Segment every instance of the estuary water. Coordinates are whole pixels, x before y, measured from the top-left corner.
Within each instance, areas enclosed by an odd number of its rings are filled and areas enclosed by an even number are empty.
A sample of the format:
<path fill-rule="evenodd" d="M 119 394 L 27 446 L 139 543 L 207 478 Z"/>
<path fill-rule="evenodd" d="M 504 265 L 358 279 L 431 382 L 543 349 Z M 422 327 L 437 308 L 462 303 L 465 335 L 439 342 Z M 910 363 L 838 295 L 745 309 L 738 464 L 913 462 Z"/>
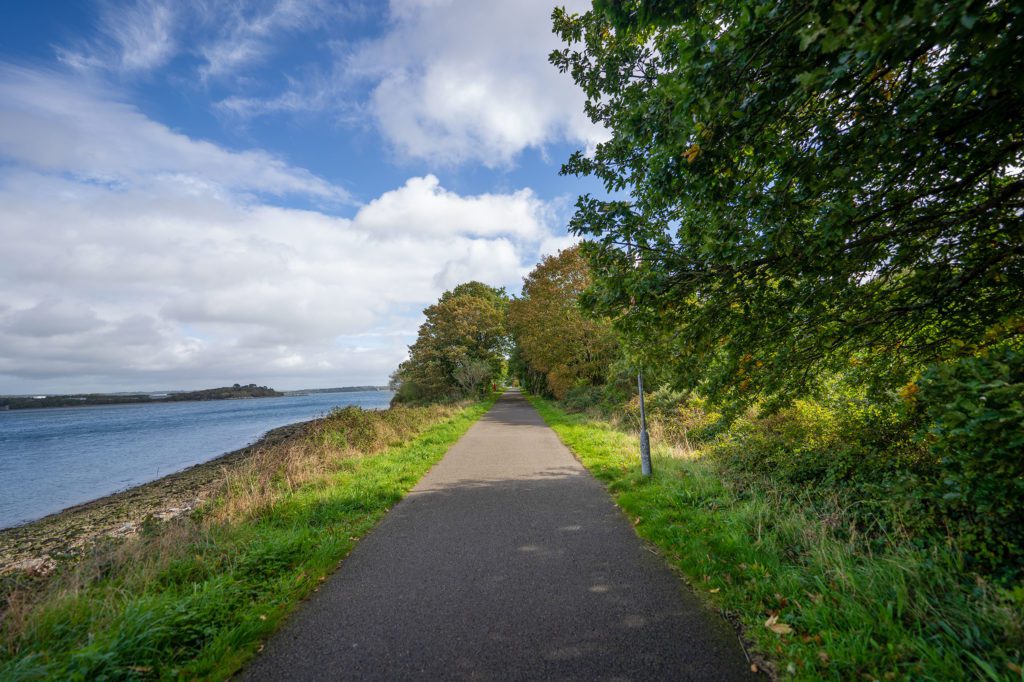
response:
<path fill-rule="evenodd" d="M 319 393 L 248 399 L 0 411 L 0 529 L 20 524 L 170 474 L 250 444 L 270 429 L 324 415 L 336 407 L 355 405 L 368 409 L 386 409 L 393 393 L 385 391 Z"/>

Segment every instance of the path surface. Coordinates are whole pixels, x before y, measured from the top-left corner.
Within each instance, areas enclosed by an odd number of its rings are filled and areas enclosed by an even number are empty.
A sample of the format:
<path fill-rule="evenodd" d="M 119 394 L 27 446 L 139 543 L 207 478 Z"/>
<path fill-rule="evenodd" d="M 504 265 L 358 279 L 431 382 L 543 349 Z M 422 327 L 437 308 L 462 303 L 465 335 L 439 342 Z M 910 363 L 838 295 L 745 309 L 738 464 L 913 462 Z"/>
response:
<path fill-rule="evenodd" d="M 245 680 L 551 679 L 610 680 L 729 680 L 753 678 L 734 632 L 720 617 L 703 608 L 660 558 L 644 547 L 602 486 L 587 473 L 519 393 L 509 392 L 485 415 L 353 551 L 338 571 L 290 619 L 240 677 Z"/>

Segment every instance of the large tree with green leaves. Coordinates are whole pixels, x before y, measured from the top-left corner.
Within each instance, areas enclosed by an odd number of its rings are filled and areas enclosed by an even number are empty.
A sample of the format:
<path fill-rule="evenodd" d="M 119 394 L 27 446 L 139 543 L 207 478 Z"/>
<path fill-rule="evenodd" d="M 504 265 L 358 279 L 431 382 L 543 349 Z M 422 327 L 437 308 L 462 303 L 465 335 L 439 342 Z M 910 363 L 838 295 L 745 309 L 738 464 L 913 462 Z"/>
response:
<path fill-rule="evenodd" d="M 579 296 L 591 283 L 589 267 L 577 246 L 544 258 L 525 278 L 521 297 L 510 302 L 509 324 L 525 374 L 534 373 L 543 379 L 543 386 L 533 387 L 549 392 L 561 400 L 572 387 L 600 385 L 605 381 L 609 366 L 617 354 L 617 343 L 608 320 L 585 318 L 579 307 Z"/>
<path fill-rule="evenodd" d="M 612 134 L 592 155 L 574 154 L 563 172 L 600 177 L 615 200 L 580 197 L 571 229 L 593 240 L 588 249 L 596 277 L 586 303 L 599 313 L 613 315 L 634 353 L 675 368 L 675 382 L 739 403 L 763 394 L 783 399 L 802 392 L 821 372 L 854 371 L 882 386 L 904 381 L 927 362 L 969 354 L 1024 333 L 1024 129 L 1024 4 L 1010 0 L 809 0 L 595 0 L 593 10 L 578 16 L 555 10 L 554 29 L 568 46 L 551 54 L 551 61 L 584 89 L 588 115 Z"/>
<path fill-rule="evenodd" d="M 409 359 L 402 363 L 391 378 L 398 401 L 426 401 L 454 399 L 482 391 L 502 375 L 509 344 L 506 322 L 508 297 L 504 290 L 475 281 L 462 284 L 442 294 L 438 302 L 424 309 L 426 319 L 419 329 L 417 339 L 409 349 Z"/>

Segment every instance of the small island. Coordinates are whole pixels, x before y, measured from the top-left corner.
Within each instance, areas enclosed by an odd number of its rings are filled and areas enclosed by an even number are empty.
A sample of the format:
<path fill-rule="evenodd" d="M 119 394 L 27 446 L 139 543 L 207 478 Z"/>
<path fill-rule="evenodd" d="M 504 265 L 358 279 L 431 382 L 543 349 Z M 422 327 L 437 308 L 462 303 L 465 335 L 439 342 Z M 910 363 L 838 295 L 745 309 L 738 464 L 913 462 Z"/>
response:
<path fill-rule="evenodd" d="M 242 385 L 237 383 L 232 386 L 189 391 L 158 393 L 73 394 L 67 395 L 7 396 L 0 396 L 0 410 L 58 407 L 71 407 L 122 404 L 193 401 L 279 397 L 286 395 L 269 387 L 252 384 Z"/>

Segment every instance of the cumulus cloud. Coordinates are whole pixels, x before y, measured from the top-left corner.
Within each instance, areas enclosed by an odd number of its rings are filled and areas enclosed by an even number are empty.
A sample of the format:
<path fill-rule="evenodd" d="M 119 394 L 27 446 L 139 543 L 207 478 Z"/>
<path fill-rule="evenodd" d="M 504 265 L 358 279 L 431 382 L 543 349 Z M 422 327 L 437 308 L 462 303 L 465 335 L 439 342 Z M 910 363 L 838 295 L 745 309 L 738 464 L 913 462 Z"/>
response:
<path fill-rule="evenodd" d="M 77 45 L 57 47 L 59 59 L 77 70 L 136 75 L 153 73 L 180 56 L 194 76 L 209 87 L 228 88 L 213 106 L 220 112 L 241 118 L 320 112 L 351 122 L 353 115 L 370 120 L 400 157 L 452 165 L 472 160 L 490 167 L 508 167 L 522 151 L 564 141 L 590 148 L 608 136 L 584 115 L 582 93 L 546 61 L 551 50 L 560 46 L 550 27 L 551 2 L 544 0 L 390 0 L 380 35 L 368 39 L 350 35 L 351 19 L 376 11 L 373 5 L 312 0 L 137 0 L 127 4 L 108 5 L 101 15 L 98 34 Z M 302 57 L 268 79 L 255 71 L 296 35 L 307 41 Z M 584 0 L 571 0 L 569 10 L 583 10 L 590 4 Z M 268 83 L 281 78 L 285 85 Z"/>
<path fill-rule="evenodd" d="M 290 81 L 289 87 L 274 97 L 231 95 L 217 104 L 221 111 L 244 117 L 313 111 L 341 113 L 347 119 L 354 95 L 360 98 L 359 112 L 370 119 L 400 156 L 452 165 L 471 160 L 492 167 L 508 166 L 522 150 L 565 141 L 591 148 L 608 137 L 605 131 L 585 117 L 582 92 L 547 62 L 547 55 L 560 44 L 550 29 L 551 4 L 545 0 L 495 0 L 483 3 L 472 0 L 392 0 L 389 6 L 389 20 L 382 35 L 343 52 L 330 73 Z M 576 0 L 569 9 L 583 10 L 588 3 Z"/>
<path fill-rule="evenodd" d="M 416 219 L 387 226 L 387 237 L 382 239 L 380 218 L 365 223 L 360 212 L 350 219 L 211 196 L 155 194 L 148 188 L 124 189 L 35 176 L 30 183 L 57 200 L 43 202 L 14 190 L 20 183 L 8 173 L 0 178 L 0 201 L 11 210 L 0 218 L 0 231 L 9 265 L 0 276 L 0 284 L 17 303 L 0 312 L 0 374 L 23 380 L 79 374 L 116 376 L 136 384 L 139 377 L 227 375 L 288 378 L 293 383 L 324 383 L 324 366 L 331 369 L 332 383 L 382 381 L 403 355 L 419 321 L 419 309 L 456 284 L 472 278 L 515 288 L 535 257 L 536 241 L 437 229 L 445 215 L 478 212 L 484 226 L 501 205 L 445 192 L 440 205 L 399 189 L 391 200 L 401 215 Z M 512 195 L 510 223 L 536 208 Z M 357 349 L 375 349 L 384 360 L 368 365 Z M 527 232 L 546 235 L 540 210 Z"/>
<path fill-rule="evenodd" d="M 152 73 L 181 55 L 201 84 L 229 88 L 213 106 L 220 112 L 241 118 L 320 112 L 349 122 L 357 111 L 360 125 L 369 119 L 400 157 L 453 165 L 471 160 L 492 167 L 509 166 L 522 151 L 564 141 L 590 148 L 608 136 L 584 115 L 582 93 L 546 61 L 550 51 L 560 45 L 550 29 L 551 3 L 547 0 L 390 0 L 380 35 L 367 39 L 349 35 L 350 19 L 371 12 L 368 6 L 324 0 L 138 0 L 126 5 L 110 5 L 101 15 L 98 35 L 77 46 L 57 48 L 60 60 L 76 69 L 136 75 Z M 270 85 L 265 73 L 254 79 L 255 71 L 296 35 L 309 42 L 302 57 L 269 80 L 282 79 L 285 85 Z M 589 3 L 584 0 L 571 0 L 569 10 L 584 10 Z"/>
<path fill-rule="evenodd" d="M 562 140 L 592 146 L 606 137 L 583 113 L 583 95 L 563 76 L 547 63 L 547 54 L 559 44 L 550 29 L 551 3 L 544 0 L 505 0 L 483 3 L 472 0 L 392 0 L 390 28 L 384 36 L 361 47 L 347 62 L 348 73 L 376 81 L 369 104 L 383 134 L 403 153 L 412 157 L 438 159 L 454 163 L 472 159 L 490 166 L 506 164 L 524 149 Z M 586 2 L 569 3 L 583 9 Z"/>
<path fill-rule="evenodd" d="M 0 234 L 5 261 L 0 273 L 0 392 L 186 387 L 215 382 L 254 381 L 286 388 L 382 382 L 402 358 L 420 320 L 420 309 L 457 283 L 474 278 L 515 289 L 552 236 L 551 207 L 528 190 L 464 196 L 445 189 L 436 176 L 415 177 L 346 215 L 273 204 L 274 185 L 313 198 L 339 196 L 337 187 L 259 151 L 235 152 L 173 132 L 104 93 L 44 72 L 0 68 Z"/>
<path fill-rule="evenodd" d="M 547 206 L 528 189 L 508 194 L 485 194 L 463 199 L 441 187 L 437 176 L 410 178 L 403 187 L 383 194 L 360 209 L 357 219 L 359 224 L 379 234 L 389 234 L 397 230 L 406 232 L 413 225 L 418 234 L 495 236 L 508 235 L 523 239 L 540 239 L 545 235 L 542 218 Z"/>

